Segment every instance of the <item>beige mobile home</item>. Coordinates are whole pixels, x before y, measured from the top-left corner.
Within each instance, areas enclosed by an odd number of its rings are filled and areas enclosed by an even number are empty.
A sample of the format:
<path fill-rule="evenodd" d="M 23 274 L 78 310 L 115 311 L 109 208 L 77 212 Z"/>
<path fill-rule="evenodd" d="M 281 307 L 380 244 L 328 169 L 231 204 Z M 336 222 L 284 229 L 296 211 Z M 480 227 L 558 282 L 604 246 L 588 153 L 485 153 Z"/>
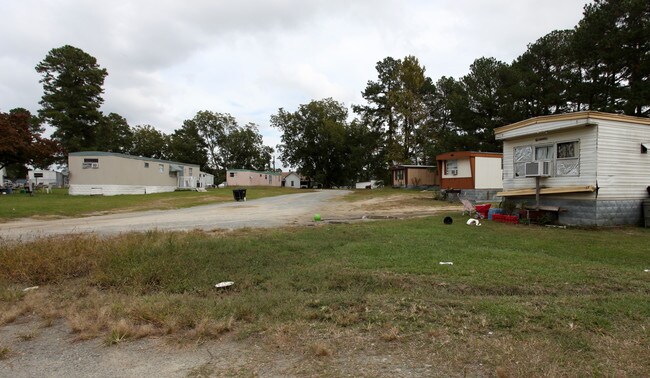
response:
<path fill-rule="evenodd" d="M 606 225 L 641 224 L 643 200 L 650 198 L 647 188 L 650 184 L 650 119 L 597 112 L 578 112 L 558 115 L 537 117 L 495 129 L 496 140 L 503 140 L 504 162 L 504 176 L 503 191 L 500 195 L 528 205 L 538 206 L 558 210 L 559 223 L 574 225 Z"/>
<path fill-rule="evenodd" d="M 200 171 L 198 165 L 175 162 L 108 152 L 87 151 L 70 153 L 68 158 L 70 195 L 108 195 L 131 194 L 147 194 L 163 192 L 171 192 L 179 188 L 196 188 Z"/>
<path fill-rule="evenodd" d="M 226 173 L 227 186 L 270 186 L 281 187 L 282 183 L 282 174 L 279 172 L 263 171 L 259 171 L 240 169 L 228 169 Z"/>

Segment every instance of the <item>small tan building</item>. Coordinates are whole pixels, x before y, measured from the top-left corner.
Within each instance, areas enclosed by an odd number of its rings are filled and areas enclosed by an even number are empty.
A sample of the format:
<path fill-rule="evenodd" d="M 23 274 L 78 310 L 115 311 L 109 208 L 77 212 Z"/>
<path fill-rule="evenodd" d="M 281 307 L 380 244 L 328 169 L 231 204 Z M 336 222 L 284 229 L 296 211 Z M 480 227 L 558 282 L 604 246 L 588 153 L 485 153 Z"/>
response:
<path fill-rule="evenodd" d="M 281 172 L 261 171 L 238 169 L 228 169 L 226 172 L 226 180 L 228 186 L 268 186 L 281 187 L 282 183 L 282 176 Z"/>
<path fill-rule="evenodd" d="M 398 165 L 392 168 L 392 186 L 396 188 L 402 188 L 423 187 L 439 185 L 439 180 L 436 171 L 437 170 L 436 166 L 422 165 Z"/>
<path fill-rule="evenodd" d="M 172 192 L 179 188 L 195 188 L 200 185 L 200 167 L 197 165 L 114 153 L 93 151 L 70 153 L 68 158 L 69 178 L 69 195 L 109 195 L 132 194 L 147 194 L 163 192 Z"/>

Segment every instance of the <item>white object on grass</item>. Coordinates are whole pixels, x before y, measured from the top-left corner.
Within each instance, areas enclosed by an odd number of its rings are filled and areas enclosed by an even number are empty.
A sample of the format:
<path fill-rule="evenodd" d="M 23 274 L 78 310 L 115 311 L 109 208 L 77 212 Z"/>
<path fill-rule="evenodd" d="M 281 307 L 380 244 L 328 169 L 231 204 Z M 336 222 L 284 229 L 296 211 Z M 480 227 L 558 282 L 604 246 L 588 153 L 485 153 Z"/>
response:
<path fill-rule="evenodd" d="M 223 281 L 225 282 L 221 282 L 215 285 L 216 288 L 223 288 L 228 287 L 233 285 L 235 283 L 232 281 Z"/>
<path fill-rule="evenodd" d="M 32 287 L 28 287 L 24 289 L 23 288 L 23 292 L 26 292 L 38 289 L 40 287 L 38 286 L 34 286 Z"/>
<path fill-rule="evenodd" d="M 471 225 L 473 224 L 477 226 L 479 226 L 481 225 L 478 219 L 476 219 L 470 218 L 466 223 L 467 225 Z"/>
<path fill-rule="evenodd" d="M 453 262 L 441 262 L 443 261 L 439 262 L 440 265 L 453 265 Z"/>

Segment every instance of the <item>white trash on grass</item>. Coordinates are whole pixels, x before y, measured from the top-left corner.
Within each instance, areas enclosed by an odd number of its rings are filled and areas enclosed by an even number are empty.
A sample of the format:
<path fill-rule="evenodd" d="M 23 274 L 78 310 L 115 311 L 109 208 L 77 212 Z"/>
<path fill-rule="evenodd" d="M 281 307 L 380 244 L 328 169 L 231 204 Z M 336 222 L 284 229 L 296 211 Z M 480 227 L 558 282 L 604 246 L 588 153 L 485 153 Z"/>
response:
<path fill-rule="evenodd" d="M 477 226 L 481 226 L 481 224 L 478 219 L 475 219 L 471 218 L 465 223 L 468 225 L 473 225 L 473 224 Z"/>

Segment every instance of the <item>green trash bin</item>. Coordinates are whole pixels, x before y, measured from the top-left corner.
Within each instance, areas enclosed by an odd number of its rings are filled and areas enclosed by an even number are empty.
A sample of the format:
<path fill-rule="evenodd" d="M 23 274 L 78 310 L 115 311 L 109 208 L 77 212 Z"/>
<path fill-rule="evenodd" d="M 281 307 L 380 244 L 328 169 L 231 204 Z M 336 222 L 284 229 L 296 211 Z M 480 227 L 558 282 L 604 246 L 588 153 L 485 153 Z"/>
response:
<path fill-rule="evenodd" d="M 643 201 L 643 207 L 644 221 L 644 225 L 646 228 L 650 227 L 650 200 L 647 199 Z"/>

